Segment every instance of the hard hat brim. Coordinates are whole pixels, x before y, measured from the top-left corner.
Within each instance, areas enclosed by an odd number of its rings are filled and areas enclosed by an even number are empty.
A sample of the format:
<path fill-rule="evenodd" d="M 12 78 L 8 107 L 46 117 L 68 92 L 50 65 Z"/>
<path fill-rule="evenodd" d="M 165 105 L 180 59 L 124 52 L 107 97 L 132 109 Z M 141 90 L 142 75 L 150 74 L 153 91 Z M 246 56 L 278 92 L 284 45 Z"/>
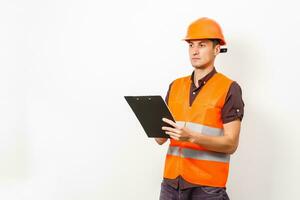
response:
<path fill-rule="evenodd" d="M 189 38 L 186 38 L 182 39 L 182 40 L 187 42 L 193 40 L 204 40 L 217 39 L 215 38 L 192 38 L 194 39 Z M 221 48 L 220 51 L 220 53 L 225 53 L 229 50 L 226 48 Z M 224 41 L 220 39 L 219 38 L 220 42 L 221 47 L 222 46 L 226 45 L 225 41 Z"/>
<path fill-rule="evenodd" d="M 220 41 L 220 45 L 222 46 L 227 44 L 226 43 L 223 39 L 217 38 L 209 38 L 205 37 L 207 38 L 183 38 L 182 40 L 187 42 L 193 40 L 205 40 L 206 39 L 207 40 L 216 39 Z"/>

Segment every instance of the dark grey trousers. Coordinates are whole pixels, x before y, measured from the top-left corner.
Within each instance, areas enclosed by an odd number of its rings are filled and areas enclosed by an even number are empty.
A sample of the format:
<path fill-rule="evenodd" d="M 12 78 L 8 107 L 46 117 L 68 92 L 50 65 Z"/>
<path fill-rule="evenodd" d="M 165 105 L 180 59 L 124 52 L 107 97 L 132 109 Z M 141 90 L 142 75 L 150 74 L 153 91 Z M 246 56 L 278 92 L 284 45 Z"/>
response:
<path fill-rule="evenodd" d="M 189 188 L 184 190 L 176 189 L 163 182 L 161 185 L 160 200 L 229 200 L 229 198 L 226 192 L 226 188 L 214 187 L 205 186 Z"/>

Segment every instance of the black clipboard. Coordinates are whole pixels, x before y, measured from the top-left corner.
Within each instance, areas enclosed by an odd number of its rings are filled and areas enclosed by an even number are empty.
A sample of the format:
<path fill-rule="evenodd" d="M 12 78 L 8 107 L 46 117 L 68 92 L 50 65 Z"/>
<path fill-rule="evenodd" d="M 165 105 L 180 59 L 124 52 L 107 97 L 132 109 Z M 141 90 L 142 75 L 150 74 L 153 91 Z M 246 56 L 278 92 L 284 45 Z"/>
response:
<path fill-rule="evenodd" d="M 175 121 L 168 107 L 165 102 L 161 96 L 124 96 L 127 102 L 133 111 L 142 126 L 148 137 L 155 138 L 170 138 L 169 135 L 164 132 L 161 128 L 163 126 L 170 126 L 170 125 L 162 121 L 162 118 L 167 118 L 175 122 Z"/>

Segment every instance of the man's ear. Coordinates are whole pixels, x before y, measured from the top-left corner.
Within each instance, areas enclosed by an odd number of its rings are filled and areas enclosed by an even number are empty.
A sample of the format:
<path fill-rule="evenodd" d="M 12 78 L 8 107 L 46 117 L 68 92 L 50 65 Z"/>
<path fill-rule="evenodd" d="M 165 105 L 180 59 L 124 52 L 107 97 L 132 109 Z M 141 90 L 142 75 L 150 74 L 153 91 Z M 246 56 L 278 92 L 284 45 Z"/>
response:
<path fill-rule="evenodd" d="M 214 51 L 214 55 L 217 56 L 220 52 L 220 50 L 221 46 L 219 44 L 215 46 Z"/>

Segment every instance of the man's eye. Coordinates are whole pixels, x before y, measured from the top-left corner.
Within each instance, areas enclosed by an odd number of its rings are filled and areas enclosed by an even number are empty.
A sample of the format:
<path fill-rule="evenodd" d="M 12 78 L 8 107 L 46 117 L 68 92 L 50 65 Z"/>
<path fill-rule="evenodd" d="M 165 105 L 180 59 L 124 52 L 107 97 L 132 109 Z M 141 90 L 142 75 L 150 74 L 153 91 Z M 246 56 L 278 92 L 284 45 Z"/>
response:
<path fill-rule="evenodd" d="M 192 47 L 194 45 L 190 44 L 189 43 L 189 47 Z"/>
<path fill-rule="evenodd" d="M 200 44 L 200 47 L 205 47 L 205 44 Z"/>

